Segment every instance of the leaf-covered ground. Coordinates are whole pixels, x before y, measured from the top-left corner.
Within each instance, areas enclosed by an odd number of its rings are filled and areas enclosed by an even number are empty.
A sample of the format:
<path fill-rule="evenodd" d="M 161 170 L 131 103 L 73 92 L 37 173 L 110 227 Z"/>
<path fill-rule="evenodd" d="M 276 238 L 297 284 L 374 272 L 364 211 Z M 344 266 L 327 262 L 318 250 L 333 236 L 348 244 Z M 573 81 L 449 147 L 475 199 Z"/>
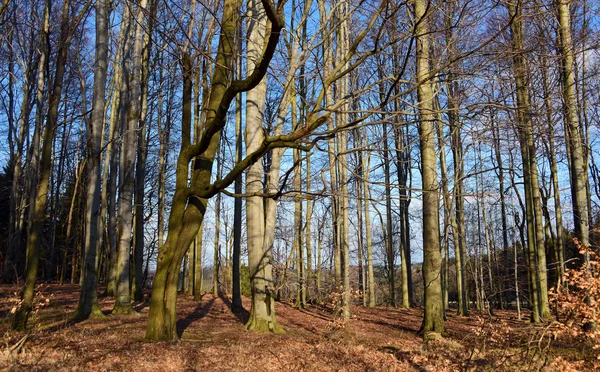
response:
<path fill-rule="evenodd" d="M 115 300 L 101 297 L 100 305 L 108 319 L 72 323 L 68 317 L 76 308 L 79 293 L 77 285 L 40 285 L 36 299 L 36 312 L 30 320 L 31 329 L 27 334 L 9 331 L 11 312 L 17 301 L 15 286 L 0 286 L 0 330 L 4 338 L 0 350 L 0 369 L 33 370 L 139 370 L 290 371 L 307 370 L 330 371 L 420 371 L 557 369 L 551 362 L 559 355 L 574 361 L 585 356 L 579 345 L 554 341 L 551 346 L 547 346 L 551 338 L 542 327 L 533 328 L 526 320 L 518 321 L 513 311 L 498 311 L 494 317 L 485 316 L 458 317 L 449 313 L 447 322 L 448 334 L 444 339 L 424 343 L 417 333 L 422 319 L 422 309 L 405 309 L 386 307 L 370 309 L 357 306 L 352 308 L 353 317 L 347 324 L 334 320 L 330 307 L 312 305 L 300 310 L 287 303 L 276 303 L 277 319 L 286 331 L 284 335 L 259 334 L 246 331 L 244 325 L 248 314 L 234 315 L 229 311 L 229 298 L 205 294 L 200 303 L 184 295 L 178 297 L 178 319 L 177 326 L 180 342 L 146 342 L 144 336 L 148 307 L 143 303 L 134 305 L 140 316 L 109 315 Z M 244 307 L 249 310 L 249 299 L 245 298 Z"/>

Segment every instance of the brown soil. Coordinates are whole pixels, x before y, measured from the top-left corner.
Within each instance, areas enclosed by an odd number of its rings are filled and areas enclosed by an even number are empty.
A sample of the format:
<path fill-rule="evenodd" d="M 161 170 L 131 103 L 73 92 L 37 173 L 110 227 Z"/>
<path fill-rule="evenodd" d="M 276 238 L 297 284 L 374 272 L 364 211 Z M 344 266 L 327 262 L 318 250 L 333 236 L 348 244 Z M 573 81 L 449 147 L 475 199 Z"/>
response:
<path fill-rule="evenodd" d="M 422 309 L 405 309 L 386 307 L 370 309 L 357 306 L 352 308 L 353 318 L 346 323 L 333 319 L 331 308 L 313 305 L 305 309 L 297 309 L 288 303 L 277 303 L 276 310 L 279 323 L 287 332 L 283 335 L 260 334 L 246 331 L 244 325 L 248 315 L 247 311 L 236 316 L 229 311 L 229 298 L 204 295 L 200 304 L 183 295 L 178 298 L 178 317 L 177 328 L 180 342 L 147 342 L 144 337 L 148 308 L 143 302 L 134 305 L 141 316 L 109 315 L 115 301 L 110 298 L 100 298 L 100 308 L 108 315 L 106 320 L 91 320 L 75 323 L 69 321 L 69 316 L 76 308 L 79 294 L 77 285 L 50 285 L 39 286 L 36 310 L 29 323 L 31 328 L 21 348 L 18 343 L 27 334 L 10 331 L 11 310 L 17 302 L 16 286 L 0 286 L 0 330 L 3 335 L 3 343 L 0 347 L 0 370 L 140 370 L 290 371 L 307 370 L 330 371 L 409 371 L 512 370 L 537 369 L 552 361 L 556 350 L 540 345 L 528 348 L 528 341 L 535 340 L 541 328 L 533 328 L 526 320 L 518 321 L 515 312 L 498 311 L 493 318 L 448 316 L 447 326 L 448 334 L 441 340 L 424 343 L 418 332 L 422 317 Z M 561 345 L 560 355 L 569 355 L 572 351 L 575 346 Z M 244 308 L 249 309 L 249 299 L 244 298 Z"/>

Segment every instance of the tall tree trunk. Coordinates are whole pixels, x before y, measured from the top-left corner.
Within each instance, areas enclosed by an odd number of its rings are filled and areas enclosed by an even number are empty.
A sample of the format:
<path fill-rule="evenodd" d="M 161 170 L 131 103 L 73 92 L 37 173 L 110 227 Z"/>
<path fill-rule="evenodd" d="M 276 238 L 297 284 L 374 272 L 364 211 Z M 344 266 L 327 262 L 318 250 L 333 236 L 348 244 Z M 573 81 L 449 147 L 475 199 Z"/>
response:
<path fill-rule="evenodd" d="M 350 283 L 350 260 L 349 237 L 349 208 L 348 191 L 347 138 L 348 136 L 347 131 L 343 130 L 338 133 L 338 159 L 339 175 L 340 197 L 339 209 L 341 220 L 338 231 L 340 244 L 340 251 L 342 262 L 343 295 L 342 300 L 343 307 L 342 314 L 344 319 L 350 319 L 350 307 L 352 303 L 352 297 Z M 348 18 L 350 15 L 348 11 L 348 4 L 346 0 L 341 0 L 338 5 L 337 12 L 337 17 L 339 21 L 337 36 L 337 50 L 336 55 L 338 59 L 336 67 L 341 65 L 345 70 L 347 66 L 342 64 L 345 57 L 348 52 L 349 39 Z M 345 99 L 349 92 L 348 85 L 348 76 L 343 76 L 336 82 L 336 104 Z M 348 122 L 348 103 L 343 102 L 336 114 L 336 124 L 346 125 Z"/>
<path fill-rule="evenodd" d="M 137 162 L 135 166 L 134 195 L 134 235 L 133 245 L 134 279 L 132 283 L 132 294 L 135 301 L 143 301 L 143 262 L 145 242 L 144 223 L 145 219 L 144 212 L 146 162 L 148 151 L 148 142 L 145 138 L 149 135 L 146 123 L 148 111 L 149 67 L 149 62 L 152 45 L 152 36 L 154 21 L 157 9 L 157 1 L 155 0 L 149 3 L 150 10 L 147 27 L 144 28 L 144 32 L 141 36 L 142 40 L 142 53 L 139 61 L 140 65 L 140 74 L 139 83 L 141 84 L 140 91 L 140 112 L 138 121 L 137 136 Z M 145 9 L 148 4 L 139 3 Z M 138 68 L 134 63 L 134 68 Z"/>
<path fill-rule="evenodd" d="M 554 209 L 556 221 L 556 239 L 554 242 L 554 250 L 557 267 L 557 283 L 559 287 L 562 283 L 564 278 L 564 247 L 565 243 L 563 222 L 562 217 L 562 207 L 558 177 L 558 167 L 556 159 L 554 138 L 555 134 L 551 103 L 550 90 L 546 67 L 545 63 L 542 72 L 542 76 L 544 92 L 544 100 L 546 108 L 546 119 L 548 127 L 548 149 L 547 153 L 550 163 L 550 167 L 552 188 L 554 192 L 553 196 L 554 202 Z"/>
<path fill-rule="evenodd" d="M 241 296 L 241 275 L 240 271 L 241 251 L 242 223 L 242 206 L 243 201 L 240 196 L 236 196 L 234 202 L 233 250 L 232 255 L 232 312 L 237 313 L 241 312 L 243 308 Z M 239 94 L 236 98 L 235 131 L 235 158 L 236 162 L 242 161 L 242 146 L 243 142 L 242 125 L 242 98 Z M 236 69 L 237 79 L 241 78 L 243 67 L 243 60 L 241 52 L 242 48 L 242 25 L 240 24 L 238 28 L 238 54 L 236 64 Z M 236 179 L 234 185 L 234 192 L 238 195 L 242 193 L 243 185 L 242 175 L 240 174 Z"/>
<path fill-rule="evenodd" d="M 87 130 L 87 164 L 88 176 L 86 188 L 85 242 L 84 251 L 84 265 L 82 285 L 78 307 L 75 313 L 77 318 L 87 319 L 90 315 L 104 317 L 97 303 L 97 287 L 98 283 L 97 262 L 99 234 L 99 224 L 101 193 L 101 167 L 102 151 L 101 144 L 104 131 L 105 106 L 106 102 L 105 96 L 108 64 L 108 32 L 110 16 L 107 0 L 97 0 L 95 5 L 96 13 L 96 51 L 94 73 L 94 83 L 93 108 L 90 125 Z"/>
<path fill-rule="evenodd" d="M 389 157 L 388 132 L 388 124 L 383 125 L 384 134 L 382 139 L 383 143 L 384 158 L 383 162 L 385 182 L 385 197 L 386 219 L 386 256 L 388 281 L 389 303 L 392 306 L 396 306 L 395 272 L 395 258 L 392 220 L 391 193 L 390 161 Z"/>
<path fill-rule="evenodd" d="M 213 261 L 213 295 L 219 295 L 219 282 L 220 260 L 220 250 L 221 248 L 220 243 L 221 203 L 221 196 L 222 195 L 218 194 L 215 201 L 215 226 L 214 241 L 213 254 L 214 252 Z M 221 159 L 221 152 L 219 151 L 216 157 L 217 179 L 221 179 L 221 168 L 222 164 Z"/>
<path fill-rule="evenodd" d="M 501 214 L 502 232 L 503 252 L 504 264 L 507 265 L 505 270 L 503 270 L 505 277 L 503 286 L 507 291 L 510 286 L 510 267 L 508 266 L 509 262 L 509 245 L 508 234 L 507 209 L 504 182 L 504 173 L 503 160 L 501 155 L 500 130 L 496 124 L 492 129 L 493 145 L 497 169 L 497 173 L 500 190 L 500 200 Z"/>
<path fill-rule="evenodd" d="M 175 338 L 177 281 L 183 256 L 196 235 L 205 214 L 208 198 L 214 196 L 218 191 L 232 183 L 238 173 L 229 174 L 233 179 L 227 178 L 211 185 L 212 167 L 216 153 L 219 147 L 221 133 L 226 123 L 228 107 L 237 94 L 248 91 L 256 87 L 266 74 L 267 67 L 273 57 L 283 26 L 282 7 L 275 7 L 269 0 L 261 0 L 270 21 L 268 40 L 259 65 L 245 79 L 232 82 L 230 73 L 232 57 L 233 42 L 239 16 L 238 12 L 241 5 L 238 0 L 225 0 L 220 24 L 221 29 L 211 82 L 211 87 L 206 106 L 203 132 L 199 143 L 191 144 L 190 138 L 191 116 L 192 64 L 189 56 L 184 53 L 182 58 L 184 77 L 181 150 L 178 159 L 176 175 L 176 187 L 169 220 L 169 233 L 163 248 L 159 253 L 146 332 L 146 338 L 154 340 L 169 340 Z M 270 265 L 257 266 L 254 260 L 259 256 L 269 262 L 261 246 L 257 251 L 249 251 L 250 270 L 261 269 L 260 280 L 272 281 L 271 269 Z M 267 151 L 268 147 L 262 146 L 260 150 L 249 155 L 236 167 L 236 171 L 242 171 L 255 162 Z M 191 186 L 189 186 L 189 163 L 196 158 L 192 175 Z M 274 310 L 271 295 L 267 302 L 263 302 L 270 310 Z M 274 312 L 267 313 L 267 307 L 263 307 L 265 315 L 274 318 Z M 259 287 L 264 294 L 267 287 L 263 285 Z"/>
<path fill-rule="evenodd" d="M 570 179 L 573 204 L 573 211 L 575 223 L 575 233 L 583 246 L 588 247 L 590 243 L 589 238 L 589 229 L 587 195 L 587 166 L 585 166 L 583 136 L 583 131 L 579 122 L 577 111 L 576 93 L 573 45 L 571 33 L 571 23 L 570 0 L 555 0 L 558 12 L 559 30 L 559 43 L 562 60 L 561 78 L 562 82 L 562 91 L 565 115 L 565 132 L 567 139 L 567 145 L 571 160 L 570 168 Z M 586 254 L 585 260 L 589 259 Z"/>
<path fill-rule="evenodd" d="M 271 258 L 273 248 L 264 246 L 265 234 L 265 212 L 262 196 L 251 196 L 246 199 L 246 215 L 248 258 L 252 293 L 252 302 L 249 319 L 245 327 L 250 330 L 277 333 L 284 332 L 276 321 L 274 302 L 275 293 L 273 284 Z M 245 132 L 246 152 L 250 154 L 257 150 L 264 139 L 262 124 L 264 120 L 264 109 L 266 97 L 266 78 L 263 77 L 255 88 L 246 94 L 246 127 Z M 247 72 L 254 71 L 261 56 L 267 29 L 267 19 L 260 6 L 256 0 L 247 0 L 248 16 Z M 263 192 L 263 164 L 259 161 L 248 167 L 246 178 L 246 192 L 250 194 Z"/>
<path fill-rule="evenodd" d="M 533 134 L 533 127 L 528 90 L 527 69 L 524 53 L 524 41 L 523 20 L 521 6 L 517 7 L 513 4 L 508 4 L 509 12 L 514 19 L 510 26 L 512 35 L 514 80 L 517 88 L 517 114 L 519 125 L 518 129 L 522 153 L 527 210 L 528 242 L 530 273 L 532 277 L 530 281 L 532 288 L 532 302 L 533 306 L 532 321 L 537 322 L 550 315 L 548 303 L 545 248 L 542 224 L 542 217 L 539 193 L 539 184 Z"/>
<path fill-rule="evenodd" d="M 107 149 L 107 153 L 108 167 L 105 166 L 105 173 L 110 172 L 102 190 L 103 196 L 103 214 L 106 214 L 105 220 L 107 224 L 107 237 L 110 262 L 107 262 L 108 269 L 106 294 L 110 296 L 114 296 L 116 292 L 116 277 L 118 234 L 113 233 L 118 230 L 117 213 L 117 177 L 119 170 L 119 153 L 117 145 L 118 136 L 122 135 L 121 124 L 125 110 L 126 97 L 122 95 L 123 91 L 127 89 L 128 85 L 124 81 L 123 73 L 124 63 L 122 59 L 129 56 L 124 56 L 129 50 L 129 44 L 130 24 L 131 18 L 128 6 L 124 7 L 117 46 L 117 51 L 114 61 L 114 69 L 113 78 L 115 86 L 115 92 L 112 98 L 110 120 L 109 141 Z"/>
<path fill-rule="evenodd" d="M 429 58 L 429 22 L 427 12 L 427 0 L 414 0 L 414 7 L 416 23 L 415 30 L 417 40 L 416 57 L 416 74 L 418 85 L 417 91 L 418 101 L 422 170 L 423 204 L 423 273 L 425 285 L 425 307 L 423 323 L 420 330 L 426 339 L 429 332 L 445 334 L 445 327 L 443 313 L 442 292 L 440 276 L 441 260 L 439 236 L 439 205 L 435 143 L 433 101 L 434 97 L 429 76 L 430 67 Z"/>
<path fill-rule="evenodd" d="M 87 3 L 77 16 L 72 21 L 69 15 L 70 7 L 70 0 L 64 0 L 62 9 L 59 42 L 56 57 L 54 80 L 49 97 L 49 107 L 46 119 L 46 125 L 44 129 L 38 181 L 31 193 L 35 198 L 34 204 L 30 204 L 30 223 L 28 227 L 26 270 L 26 281 L 21 304 L 15 315 L 12 326 L 16 330 L 26 330 L 27 320 L 32 308 L 34 295 L 34 289 L 38 271 L 39 255 L 45 218 L 50 174 L 52 170 L 52 144 L 58 122 L 58 110 L 61 96 L 69 46 L 72 35 L 71 30 L 76 27 L 91 4 Z M 45 23 L 49 21 L 49 14 L 50 4 L 46 2 L 48 19 L 45 14 Z M 48 35 L 44 32 L 46 40 Z"/>
<path fill-rule="evenodd" d="M 24 201 L 27 191 L 24 187 L 23 166 L 23 154 L 25 147 L 25 140 L 29 133 L 29 122 L 33 104 L 31 99 L 36 86 L 36 72 L 43 75 L 47 51 L 42 45 L 39 56 L 36 52 L 35 40 L 37 36 L 31 27 L 30 36 L 30 42 L 29 59 L 23 76 L 21 110 L 18 133 L 13 127 L 10 119 L 8 137 L 10 153 L 10 164 L 13 168 L 9 207 L 8 239 L 4 264 L 3 276 L 4 282 L 9 283 L 16 279 L 22 264 L 19 259 L 19 253 L 22 249 L 23 220 L 22 216 L 26 208 Z M 12 88 L 14 81 L 14 72 L 9 71 L 9 84 Z M 9 68 L 13 64 L 14 55 L 11 47 Z M 4 10 L 8 9 L 9 0 L 2 5 Z M 38 10 L 32 7 L 31 12 L 31 18 Z M 9 110 L 13 110 L 13 103 L 9 103 Z M 14 114 L 9 114 L 9 118 L 12 118 Z M 10 32 L 11 39 L 14 33 Z M 42 90 L 44 84 L 42 79 Z"/>
<path fill-rule="evenodd" d="M 410 234 L 409 207 L 411 194 L 409 190 L 408 179 L 410 171 L 410 147 L 406 144 L 408 141 L 405 137 L 405 132 L 401 127 L 394 127 L 396 147 L 396 164 L 398 176 L 398 183 L 400 187 L 399 193 L 400 215 L 400 231 L 401 263 L 402 293 L 402 307 L 407 308 L 411 307 L 412 289 L 411 255 L 410 248 Z"/>
<path fill-rule="evenodd" d="M 371 229 L 370 206 L 370 189 L 369 184 L 370 166 L 370 160 L 365 153 L 361 153 L 361 159 L 362 165 L 365 170 L 363 180 L 363 188 L 364 208 L 366 241 L 367 263 L 368 293 L 369 295 L 368 306 L 372 308 L 376 306 L 375 281 L 373 263 L 372 242 Z M 363 139 L 363 143 L 367 141 L 366 128 L 362 130 L 364 134 Z"/>
<path fill-rule="evenodd" d="M 453 233 L 451 220 L 452 212 L 452 205 L 448 185 L 444 132 L 439 101 L 437 96 L 434 102 L 437 118 L 436 125 L 438 144 L 442 192 L 443 208 L 443 229 L 441 235 L 441 252 L 443 252 L 442 275 L 442 285 L 443 295 L 444 313 L 448 309 L 449 275 L 449 236 Z"/>
<path fill-rule="evenodd" d="M 459 102 L 458 87 L 455 71 L 449 70 L 446 85 L 448 112 L 448 122 L 450 129 L 454 176 L 453 181 L 454 185 L 453 192 L 455 207 L 455 212 L 450 221 L 452 226 L 456 271 L 457 293 L 457 315 L 464 316 L 469 316 L 468 289 L 466 271 L 468 257 L 466 253 L 466 235 L 464 217 L 464 205 L 463 182 L 464 172 L 463 149 L 461 134 L 461 123 L 458 114 Z M 445 41 L 448 52 L 448 59 L 452 60 L 456 54 L 456 43 L 453 24 L 457 6 L 453 3 L 447 3 L 445 22 L 446 28 Z"/>
<path fill-rule="evenodd" d="M 294 203 L 294 243 L 293 245 L 296 257 L 297 285 L 297 292 L 295 306 L 303 309 L 306 305 L 306 288 L 304 266 L 303 230 L 302 228 L 303 222 L 302 199 L 296 196 Z M 294 148 L 294 164 L 296 164 L 293 185 L 295 192 L 300 193 L 301 191 L 301 174 L 302 164 L 300 156 L 300 150 Z M 292 101 L 292 122 L 295 122 L 296 113 L 295 104 L 295 98 Z"/>
<path fill-rule="evenodd" d="M 309 303 L 312 299 L 311 290 L 311 284 L 313 281 L 313 266 L 312 259 L 313 261 L 312 250 L 312 231 L 311 226 L 313 211 L 313 202 L 309 198 L 306 203 L 305 239 L 306 255 L 306 272 L 305 276 L 306 296 Z M 306 191 L 310 196 L 311 190 L 310 182 L 311 178 L 310 153 L 306 153 Z"/>
<path fill-rule="evenodd" d="M 123 122 L 122 144 L 120 158 L 120 175 L 118 223 L 119 240 L 117 262 L 117 275 L 116 300 L 113 310 L 113 314 L 134 314 L 131 304 L 130 279 L 130 255 L 133 221 L 133 203 L 135 168 L 137 131 L 140 126 L 141 96 L 142 62 L 143 42 L 145 33 L 144 16 L 147 5 L 147 0 L 141 0 L 138 6 L 135 21 L 135 33 L 132 58 L 133 62 L 132 76 L 129 88 L 128 114 L 122 118 Z M 124 79 L 128 80 L 128 68 L 124 65 Z M 124 62 L 128 60 L 127 53 L 124 53 Z M 122 91 L 122 95 L 128 94 Z"/>
<path fill-rule="evenodd" d="M 332 215 L 333 250 L 334 272 L 334 287 L 338 287 L 341 283 L 342 274 L 341 271 L 341 261 L 338 226 L 339 214 L 338 188 L 337 173 L 336 152 L 335 148 L 336 143 L 335 136 L 331 136 L 328 141 L 329 172 L 330 174 L 330 190 L 332 201 L 331 213 Z M 333 68 L 332 36 L 324 31 L 323 58 L 324 79 L 328 79 L 330 72 Z M 325 0 L 319 0 L 318 4 L 320 21 L 322 30 L 327 30 L 329 14 L 326 5 Z M 328 89 L 325 94 L 325 102 L 330 105 L 333 101 L 333 93 L 331 89 Z M 328 120 L 327 125 L 327 130 L 331 132 L 335 129 L 333 120 Z"/>
<path fill-rule="evenodd" d="M 363 202 L 364 198 L 362 188 L 362 184 L 364 177 L 362 158 L 362 151 L 356 151 L 354 160 L 356 165 L 355 171 L 356 175 L 356 186 L 355 184 L 356 196 L 357 224 L 357 238 L 358 260 L 358 274 L 359 286 L 358 288 L 363 298 L 363 306 L 367 306 L 368 302 L 368 298 L 365 291 L 366 286 L 365 283 L 364 256 L 364 235 Z M 355 139 L 355 147 L 360 148 L 362 145 L 362 139 L 360 135 L 360 129 L 356 129 L 353 134 Z M 366 203 L 369 201 L 364 201 Z"/>

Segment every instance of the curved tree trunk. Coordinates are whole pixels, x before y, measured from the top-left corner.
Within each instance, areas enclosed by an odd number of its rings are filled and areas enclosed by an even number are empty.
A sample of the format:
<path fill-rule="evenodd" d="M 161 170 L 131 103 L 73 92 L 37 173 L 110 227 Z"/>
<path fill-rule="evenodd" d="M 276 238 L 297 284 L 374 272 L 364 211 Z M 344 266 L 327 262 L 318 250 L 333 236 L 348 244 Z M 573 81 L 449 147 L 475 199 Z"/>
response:
<path fill-rule="evenodd" d="M 175 332 L 177 281 L 182 258 L 197 233 L 206 211 L 207 197 L 211 197 L 234 181 L 238 173 L 235 172 L 216 184 L 211 184 L 212 167 L 216 153 L 219 147 L 221 132 L 225 125 L 228 107 L 237 94 L 253 89 L 265 76 L 267 67 L 273 56 L 283 25 L 282 8 L 276 8 L 267 0 L 262 0 L 263 6 L 268 7 L 267 14 L 271 21 L 265 50 L 256 69 L 244 79 L 231 82 L 230 72 L 236 29 L 239 16 L 238 12 L 241 5 L 239 0 L 226 0 L 223 6 L 221 25 L 221 33 L 212 76 L 210 93 L 207 101 L 203 132 L 198 143 L 191 144 L 192 74 L 192 62 L 185 52 L 182 57 L 184 78 L 181 151 L 178 160 L 176 174 L 176 188 L 172 204 L 167 241 L 159 253 L 145 338 L 156 340 L 170 340 L 177 336 Z M 269 149 L 264 145 L 259 151 L 248 156 L 235 168 L 241 172 L 255 162 Z M 191 183 L 188 188 L 189 163 L 195 159 Z M 270 268 L 263 268 L 266 274 L 270 274 Z M 271 280 L 270 275 L 264 275 L 265 280 Z M 274 318 L 274 312 L 270 314 Z"/>

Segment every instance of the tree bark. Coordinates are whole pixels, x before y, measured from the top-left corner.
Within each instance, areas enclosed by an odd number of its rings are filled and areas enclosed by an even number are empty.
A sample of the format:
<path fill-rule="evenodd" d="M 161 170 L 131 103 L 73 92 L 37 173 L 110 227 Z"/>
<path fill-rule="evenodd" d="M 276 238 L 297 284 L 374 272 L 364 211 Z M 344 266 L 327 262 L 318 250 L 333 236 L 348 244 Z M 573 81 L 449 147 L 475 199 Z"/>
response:
<path fill-rule="evenodd" d="M 559 30 L 559 43 L 562 60 L 561 76 L 563 101 L 565 114 L 565 131 L 567 138 L 567 145 L 571 160 L 570 168 L 570 178 L 576 236 L 584 247 L 588 247 L 590 243 L 589 238 L 589 229 L 587 195 L 588 172 L 584 157 L 583 132 L 577 114 L 576 90 L 575 80 L 573 44 L 571 35 L 570 0 L 555 0 L 558 12 Z M 585 260 L 589 259 L 586 254 Z"/>
<path fill-rule="evenodd" d="M 136 131 L 139 127 L 140 113 L 140 91 L 142 50 L 144 33 L 144 13 L 147 4 L 147 0 L 142 0 L 139 4 L 135 18 L 135 34 L 133 44 L 133 54 L 129 57 L 129 51 L 124 52 L 124 59 L 123 74 L 124 81 L 123 88 L 127 87 L 129 91 L 122 91 L 121 96 L 124 100 L 123 110 L 127 110 L 127 114 L 122 116 L 122 137 L 120 157 L 120 170 L 118 228 L 119 241 L 117 254 L 116 277 L 117 282 L 113 314 L 134 314 L 131 304 L 130 279 L 130 253 L 133 223 L 133 204 L 135 164 L 137 135 Z M 130 57 L 133 61 L 133 68 L 131 80 L 129 84 L 129 72 L 127 63 Z M 133 7 L 133 3 L 127 6 Z"/>
<path fill-rule="evenodd" d="M 49 95 L 49 107 L 46 119 L 46 125 L 43 132 L 43 138 L 39 168 L 38 182 L 33 184 L 36 190 L 32 189 L 31 194 L 34 198 L 34 203 L 30 205 L 30 223 L 28 227 L 28 235 L 26 252 L 26 281 L 21 304 L 15 315 L 12 326 L 13 330 L 25 330 L 28 318 L 32 308 L 39 261 L 39 252 L 42 240 L 43 227 L 46 216 L 46 208 L 50 174 L 52 170 L 52 144 L 58 122 L 58 113 L 63 84 L 63 79 L 66 69 L 68 50 L 71 38 L 71 28 L 76 26 L 87 11 L 89 2 L 72 21 L 69 15 L 70 7 L 70 0 L 64 0 L 62 8 L 59 43 L 56 56 L 55 71 L 52 89 Z M 48 17 L 44 19 L 49 21 L 49 14 L 50 4 L 46 3 Z"/>
<path fill-rule="evenodd" d="M 264 246 L 265 232 L 265 212 L 262 196 L 247 197 L 246 204 L 248 261 L 251 281 L 252 301 L 249 319 L 245 326 L 249 330 L 276 333 L 282 333 L 283 329 L 279 325 L 275 317 L 274 299 L 275 295 L 273 282 L 271 261 L 272 249 Z M 266 78 L 263 77 L 255 88 L 246 94 L 246 121 L 245 138 L 247 154 L 256 151 L 264 140 L 262 125 L 264 121 L 264 108 L 266 97 Z M 267 19 L 256 0 L 248 0 L 248 17 L 247 72 L 254 71 L 261 56 L 267 29 Z M 262 162 L 256 162 L 248 168 L 246 178 L 246 190 L 248 194 L 263 192 L 263 167 Z"/>
<path fill-rule="evenodd" d="M 95 5 L 96 13 L 96 51 L 94 73 L 94 82 L 93 109 L 90 124 L 87 130 L 88 145 L 87 154 L 87 167 L 88 173 L 86 196 L 85 236 L 83 282 L 80 294 L 79 304 L 75 314 L 76 318 L 85 319 L 91 316 L 98 317 L 104 317 L 97 303 L 97 287 L 98 283 L 97 258 L 100 248 L 98 244 L 100 231 L 99 224 L 101 193 L 101 167 L 102 151 L 101 144 L 104 131 L 105 106 L 106 102 L 105 98 L 108 62 L 108 32 L 110 16 L 107 0 L 97 0 Z"/>
<path fill-rule="evenodd" d="M 135 301 L 143 301 L 143 262 L 145 242 L 144 221 L 145 221 L 144 208 L 145 189 L 146 163 L 148 151 L 148 142 L 145 138 L 149 135 L 146 123 L 148 112 L 149 66 L 150 53 L 152 48 L 152 35 L 157 7 L 157 0 L 144 4 L 140 1 L 140 7 L 143 7 L 145 12 L 146 5 L 150 7 L 148 22 L 146 27 L 142 24 L 138 24 L 144 31 L 140 36 L 142 40 L 142 49 L 141 56 L 139 60 L 140 67 L 135 66 L 134 61 L 134 68 L 140 68 L 140 111 L 137 130 L 137 161 L 135 166 L 134 195 L 134 234 L 133 247 L 134 279 L 132 285 L 132 294 Z"/>
<path fill-rule="evenodd" d="M 435 142 L 433 102 L 434 98 L 430 80 L 428 76 L 430 68 L 429 57 L 429 23 L 427 11 L 427 0 L 414 0 L 414 7 L 416 23 L 415 30 L 417 40 L 416 57 L 416 74 L 418 86 L 417 90 L 418 100 L 422 170 L 423 204 L 423 272 L 425 287 L 425 304 L 424 319 L 420 330 L 427 339 L 430 332 L 444 334 L 445 330 L 443 311 L 442 291 L 440 278 L 441 260 L 439 236 L 439 204 Z"/>
<path fill-rule="evenodd" d="M 525 197 L 527 208 L 527 225 L 530 278 L 533 311 L 532 312 L 532 322 L 538 322 L 545 317 L 550 316 L 548 302 L 545 248 L 542 224 L 542 217 L 539 193 L 539 184 L 533 134 L 533 127 L 528 90 L 527 69 L 524 53 L 524 41 L 523 20 L 521 7 L 513 4 L 508 4 L 509 12 L 514 19 L 510 26 L 512 37 L 514 81 L 516 85 L 518 129 L 523 163 L 523 175 L 525 186 Z"/>

